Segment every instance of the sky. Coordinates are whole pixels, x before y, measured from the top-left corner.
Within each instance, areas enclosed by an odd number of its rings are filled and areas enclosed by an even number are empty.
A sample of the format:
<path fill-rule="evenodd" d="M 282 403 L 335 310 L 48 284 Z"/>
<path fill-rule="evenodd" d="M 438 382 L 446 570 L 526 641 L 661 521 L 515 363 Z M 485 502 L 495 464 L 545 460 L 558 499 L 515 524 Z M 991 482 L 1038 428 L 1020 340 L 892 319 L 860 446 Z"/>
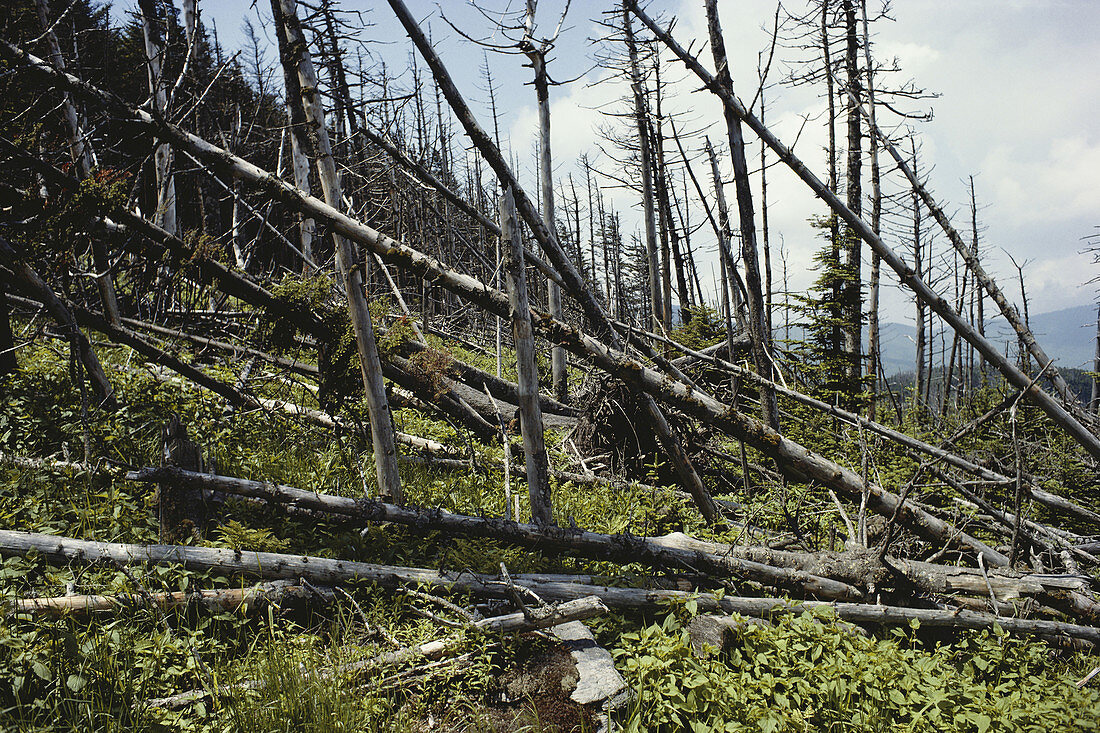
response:
<path fill-rule="evenodd" d="M 929 173 L 929 186 L 959 229 L 969 233 L 969 176 L 974 176 L 986 266 L 1013 300 L 1020 299 L 1017 272 L 1008 255 L 1023 265 L 1031 312 L 1047 312 L 1095 301 L 1099 269 L 1082 238 L 1100 231 L 1100 37 L 1100 4 L 1091 0 L 895 0 L 888 19 L 872 22 L 872 51 L 879 60 L 896 59 L 900 70 L 883 83 L 899 85 L 908 81 L 939 96 L 906 105 L 909 110 L 931 112 L 931 121 L 911 123 L 919 134 L 922 170 Z M 551 89 L 552 144 L 556 175 L 564 180 L 582 153 L 617 175 L 615 164 L 600 154 L 601 128 L 622 123 L 604 113 L 624 110 L 625 82 L 594 63 L 605 30 L 596 23 L 610 2 L 574 0 L 548 64 L 552 77 L 569 82 Z M 766 94 L 768 126 L 820 177 L 826 178 L 824 101 L 816 88 L 775 85 L 806 54 L 796 49 L 777 48 Z M 414 15 L 430 26 L 434 45 L 485 127 L 490 127 L 481 69 L 484 54 L 442 21 L 440 12 L 471 37 L 492 37 L 491 23 L 464 0 L 406 0 Z M 769 169 L 768 198 L 773 248 L 783 243 L 790 290 L 805 290 L 815 278 L 811 257 L 822 245 L 807 221 L 826 210 L 794 175 L 778 167 Z M 489 53 L 505 143 L 519 162 L 522 185 L 534 192 L 534 145 L 537 121 L 530 69 L 516 56 Z M 749 99 L 756 89 L 759 54 L 768 48 L 775 0 L 720 0 L 719 7 L 736 91 Z M 725 142 L 720 105 L 677 65 L 666 65 L 671 88 L 666 108 L 682 130 L 705 131 L 717 145 Z M 392 70 L 407 68 L 411 45 L 384 1 L 342 0 L 344 10 L 362 10 L 369 24 L 356 39 Z M 220 41 L 226 48 L 243 47 L 242 20 L 246 16 L 272 40 L 267 0 L 200 0 L 199 8 L 206 25 L 216 25 Z M 675 37 L 700 49 L 707 33 L 702 0 L 653 0 L 648 12 L 676 22 Z M 607 179 L 605 193 L 622 213 L 627 233 L 642 229 L 636 194 Z M 883 320 L 913 322 L 911 299 L 884 274 Z M 549 35 L 557 24 L 565 0 L 539 0 L 538 35 Z M 705 290 L 716 267 L 713 238 L 696 237 Z M 522 8 L 522 0 L 484 0 L 482 5 L 493 10 Z M 760 147 L 748 131 L 750 166 L 758 166 Z M 897 189 L 899 177 L 882 160 L 887 189 Z M 779 252 L 773 254 L 776 289 L 783 287 Z M 896 237 L 886 240 L 908 258 L 911 245 Z M 137 3 L 118 0 L 114 13 L 123 13 Z M 689 154 L 698 154 L 702 143 L 699 137 L 688 143 Z M 950 247 L 941 235 L 934 246 L 943 253 Z M 703 49 L 705 66 L 713 68 L 708 49 Z M 801 0 L 791 0 L 789 9 L 802 10 Z M 882 0 L 870 0 L 872 13 Z"/>

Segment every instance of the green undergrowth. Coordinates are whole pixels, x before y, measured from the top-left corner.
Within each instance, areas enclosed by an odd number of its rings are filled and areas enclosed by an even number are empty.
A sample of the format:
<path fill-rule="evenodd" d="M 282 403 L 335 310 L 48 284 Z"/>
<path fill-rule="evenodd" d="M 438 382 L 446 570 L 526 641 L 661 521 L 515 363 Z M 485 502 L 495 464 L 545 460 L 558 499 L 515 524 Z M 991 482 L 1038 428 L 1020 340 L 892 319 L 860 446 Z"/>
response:
<path fill-rule="evenodd" d="M 952 731 L 982 733 L 989 731 L 1091 731 L 1100 728 L 1100 691 L 1077 688 L 1073 681 L 1087 673 L 1091 660 L 1079 659 L 1069 665 L 1052 661 L 1045 645 L 1013 638 L 1001 631 L 967 632 L 951 645 L 922 641 L 915 620 L 909 629 L 894 629 L 880 638 L 863 637 L 834 624 L 832 610 L 776 618 L 774 625 L 742 625 L 728 651 L 708 650 L 715 655 L 701 658 L 692 651 L 686 624 L 693 613 L 690 603 L 672 610 L 663 621 L 623 635 L 614 655 L 636 695 L 626 731 L 838 731 Z"/>
<path fill-rule="evenodd" d="M 262 614 L 128 610 L 89 618 L 0 614 L 0 729 L 110 731 L 424 730 L 429 719 L 441 730 L 496 730 L 500 722 L 487 712 L 497 693 L 493 682 L 516 663 L 518 641 L 464 632 L 457 644 L 463 661 L 419 677 L 397 677 L 404 667 L 349 673 L 342 667 L 389 650 L 376 628 L 408 645 L 453 634 L 414 614 L 409 596 L 356 583 L 320 610 L 273 609 Z M 1097 728 L 1097 693 L 1072 686 L 1098 660 L 1084 656 L 1057 662 L 1044 644 L 972 633 L 951 644 L 912 630 L 864 640 L 808 617 L 782 618 L 774 628 L 750 627 L 730 650 L 705 661 L 692 656 L 683 633 L 691 609 L 678 606 L 652 617 L 612 615 L 590 623 L 638 695 L 621 722 L 632 730 L 1029 730 L 1091 730 Z M 86 453 L 106 471 L 28 470 L 0 464 L 0 527 L 81 538 L 134 543 L 157 543 L 155 489 L 123 480 L 123 468 L 160 464 L 160 428 L 170 413 L 177 413 L 218 473 L 353 497 L 375 491 L 370 445 L 357 429 L 331 430 L 262 411 L 230 410 L 209 393 L 159 378 L 126 349 L 99 347 L 121 405 L 111 413 L 84 404 L 70 379 L 67 354 L 48 345 L 23 347 L 19 371 L 0 382 L 0 452 L 83 461 Z M 555 558 L 485 540 L 419 534 L 395 525 L 372 526 L 294 515 L 281 508 L 229 498 L 218 508 L 205 545 L 474 572 L 552 572 L 601 574 L 609 584 L 629 584 L 645 569 L 574 558 Z M 602 532 L 651 535 L 680 530 L 705 538 L 735 541 L 739 527 L 705 529 L 687 500 L 669 491 L 553 483 L 557 522 Z M 233 587 L 241 581 L 172 566 L 121 569 L 104 565 L 56 566 L 34 555 L 4 558 L 0 567 L 0 600 L 79 593 L 134 593 Z M 467 443 L 450 425 L 408 410 L 397 410 L 397 428 L 473 452 L 480 470 L 456 472 L 403 463 L 400 470 L 408 504 L 473 515 L 500 516 L 505 510 L 500 448 Z M 770 504 L 820 506 L 820 488 L 768 485 L 728 495 L 751 508 L 753 524 L 783 528 L 790 519 Z M 859 450 L 824 435 L 823 422 L 807 413 L 790 431 L 819 450 L 859 466 Z M 909 462 L 870 442 L 874 468 L 887 486 L 913 468 Z M 312 391 L 267 378 L 254 386 L 264 396 L 317 407 Z M 153 707 L 147 701 L 214 685 L 228 692 L 176 710 Z M 808 511 L 798 519 L 805 534 L 826 536 L 835 519 Z M 506 730 L 554 730 L 533 709 Z M 354 424 L 367 420 L 362 404 L 346 403 L 340 413 Z M 511 480 L 523 517 L 528 509 L 525 481 Z M 559 435 L 546 433 L 552 460 L 562 461 Z M 227 366 L 206 367 L 229 381 L 236 374 Z M 1079 475 L 1067 460 L 1063 476 Z M 655 458 L 649 480 L 662 472 Z"/>

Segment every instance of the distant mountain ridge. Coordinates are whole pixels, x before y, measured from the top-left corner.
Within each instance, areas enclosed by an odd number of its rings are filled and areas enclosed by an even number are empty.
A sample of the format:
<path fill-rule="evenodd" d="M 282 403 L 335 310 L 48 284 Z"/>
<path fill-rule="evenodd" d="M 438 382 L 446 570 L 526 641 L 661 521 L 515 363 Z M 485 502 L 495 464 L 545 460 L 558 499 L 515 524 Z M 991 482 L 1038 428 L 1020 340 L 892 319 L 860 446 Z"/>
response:
<path fill-rule="evenodd" d="M 1041 314 L 1032 314 L 1028 320 L 1038 342 L 1058 367 L 1091 370 L 1095 349 L 1096 325 L 1096 305 L 1084 305 Z M 916 328 L 912 325 L 890 322 L 880 325 L 883 369 L 887 375 L 914 370 Z M 1007 349 L 1010 354 L 1016 354 L 1016 335 L 1000 314 L 996 318 L 988 319 L 986 326 L 986 335 L 1003 352 Z M 949 351 L 953 335 L 949 330 L 942 335 Z M 936 353 L 939 354 L 941 332 L 936 330 Z"/>
<path fill-rule="evenodd" d="M 1096 326 L 1096 305 L 1083 305 L 1051 312 L 1031 315 L 1028 321 L 1038 342 L 1059 368 L 1074 368 L 1092 371 L 1095 348 Z M 889 376 L 915 370 L 915 326 L 896 322 L 880 323 L 880 336 L 883 370 Z M 996 318 L 988 318 L 985 329 L 986 335 L 1001 350 L 1015 356 L 1017 348 L 1016 336 L 1003 317 L 998 314 Z M 935 329 L 935 362 L 940 363 L 941 342 L 950 350 L 953 331 Z M 803 330 L 792 324 L 790 338 L 795 341 L 803 338 Z M 867 348 L 867 331 L 865 326 L 863 332 L 865 353 Z M 783 330 L 781 326 L 777 331 L 777 338 L 783 339 Z"/>

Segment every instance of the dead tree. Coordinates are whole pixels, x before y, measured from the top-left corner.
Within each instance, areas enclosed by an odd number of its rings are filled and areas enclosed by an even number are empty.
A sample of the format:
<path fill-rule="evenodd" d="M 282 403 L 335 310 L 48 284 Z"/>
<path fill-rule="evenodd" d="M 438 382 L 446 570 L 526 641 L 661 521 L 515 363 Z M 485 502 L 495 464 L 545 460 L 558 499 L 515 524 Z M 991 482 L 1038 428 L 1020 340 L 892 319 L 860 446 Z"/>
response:
<path fill-rule="evenodd" d="M 752 338 L 754 364 L 759 374 L 769 380 L 772 376 L 771 350 L 771 334 L 767 332 L 767 319 L 762 291 L 752 197 L 740 118 L 727 108 L 725 116 L 734 174 L 734 182 L 738 207 L 740 231 L 749 317 L 749 332 Z M 706 7 L 711 48 L 718 71 L 714 84 L 733 95 L 732 79 L 725 52 L 724 40 L 718 15 L 717 0 L 707 0 Z M 780 425 L 778 407 L 774 393 L 766 388 L 761 391 L 761 409 L 765 422 L 777 431 Z"/>
<path fill-rule="evenodd" d="M 332 232 L 339 270 L 348 302 L 350 319 L 355 333 L 364 387 L 367 399 L 377 477 L 380 494 L 400 503 L 402 496 L 392 424 L 371 317 L 364 290 L 364 273 L 354 244 L 338 232 Z M 282 61 L 297 75 L 300 88 L 299 102 L 316 144 L 316 168 L 327 203 L 339 210 L 343 208 L 342 186 L 334 162 L 315 71 L 297 16 L 296 0 L 272 0 L 273 10 L 281 16 L 282 24 L 278 31 L 285 36 L 287 52 Z"/>
<path fill-rule="evenodd" d="M 876 416 L 877 398 L 879 386 L 880 341 L 879 322 L 879 296 L 881 261 L 877 252 L 873 252 L 870 273 L 868 307 L 868 350 L 866 370 L 870 392 L 868 404 L 868 415 L 873 421 Z M 872 193 L 871 203 L 872 207 L 870 225 L 874 234 L 881 234 L 882 194 L 877 139 L 872 133 L 869 137 Z M 866 82 L 867 107 L 870 119 L 870 126 L 874 126 L 876 117 L 874 78 L 866 0 L 860 1 Z"/>
<path fill-rule="evenodd" d="M 536 525 L 554 525 L 548 471 L 548 460 L 544 443 L 542 414 L 538 396 L 538 378 L 522 248 L 520 244 L 521 233 L 515 210 L 514 198 L 510 188 L 505 188 L 501 208 L 501 236 L 510 309 L 509 318 L 511 323 L 517 362 L 520 425 L 524 448 L 532 516 Z"/>
<path fill-rule="evenodd" d="M 645 249 L 647 257 L 649 306 L 654 330 L 660 330 L 665 321 L 661 288 L 652 175 L 652 150 L 648 120 L 649 115 L 637 48 L 628 11 L 624 5 L 623 12 L 624 32 L 628 51 L 631 86 L 634 103 L 634 116 L 638 139 L 639 172 L 642 195 L 643 218 L 645 229 Z"/>
<path fill-rule="evenodd" d="M 861 86 L 858 61 L 859 41 L 854 0 L 842 0 L 846 41 L 845 64 L 848 101 L 846 114 L 847 120 L 846 201 L 848 209 L 857 217 L 862 217 L 862 135 L 859 110 Z M 857 389 L 861 380 L 862 316 L 862 242 L 851 226 L 846 224 L 843 241 L 845 278 L 841 299 L 845 382 Z"/>
<path fill-rule="evenodd" d="M 916 357 L 913 402 L 914 408 L 926 403 L 930 396 L 925 392 L 926 370 L 926 310 L 924 300 L 915 297 L 916 309 Z M 922 215 L 919 198 L 914 188 L 911 193 L 913 250 L 913 265 L 914 273 L 917 278 L 924 278 L 922 227 Z M 916 144 L 913 138 L 912 143 L 913 166 L 916 171 L 917 161 Z"/>
<path fill-rule="evenodd" d="M 561 28 L 560 21 L 553 37 L 537 40 L 534 35 L 537 0 L 527 0 L 525 19 L 525 31 L 520 47 L 530 61 L 534 72 L 534 82 L 538 104 L 539 130 L 540 185 L 543 215 L 546 225 L 552 231 L 556 231 L 553 173 L 553 161 L 551 152 L 549 92 L 550 81 L 546 67 L 546 55 L 553 47 Z M 552 383 L 554 397 L 563 402 L 568 401 L 568 382 L 565 351 L 559 346 L 553 345 L 551 349 Z M 563 316 L 560 286 L 551 280 L 547 285 L 548 304 L 551 314 L 560 320 Z M 566 18 L 563 12 L 562 21 Z"/>

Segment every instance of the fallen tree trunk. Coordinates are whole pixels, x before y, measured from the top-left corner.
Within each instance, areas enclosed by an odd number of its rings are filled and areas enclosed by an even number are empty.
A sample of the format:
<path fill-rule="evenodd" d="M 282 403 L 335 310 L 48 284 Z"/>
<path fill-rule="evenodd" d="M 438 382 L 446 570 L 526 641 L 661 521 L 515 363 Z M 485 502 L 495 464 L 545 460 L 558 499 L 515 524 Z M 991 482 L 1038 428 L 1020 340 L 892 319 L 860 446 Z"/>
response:
<path fill-rule="evenodd" d="M 388 588 L 417 584 L 487 597 L 508 597 L 511 585 L 490 576 L 461 571 L 452 575 L 438 570 L 372 564 L 315 557 L 216 548 L 108 543 L 0 529 L 0 556 L 22 556 L 34 552 L 57 564 L 106 561 L 127 565 L 143 564 L 174 565 L 233 576 L 243 575 L 273 579 L 303 578 L 313 583 L 334 585 L 354 580 L 366 580 Z M 611 609 L 622 611 L 656 611 L 667 607 L 671 601 L 694 599 L 702 612 L 719 611 L 763 618 L 821 608 L 831 608 L 840 619 L 863 624 L 905 625 L 915 620 L 924 626 L 991 631 L 996 626 L 1012 633 L 1070 637 L 1100 644 L 1100 628 L 1053 621 L 1021 619 L 968 611 L 906 608 L 867 604 L 820 601 L 793 601 L 777 598 L 716 597 L 679 591 L 625 588 L 513 577 L 514 585 L 530 589 L 546 602 L 561 602 L 595 596 Z"/>
<path fill-rule="evenodd" d="M 316 588 L 308 589 L 291 581 L 275 581 L 248 587 L 184 592 L 124 593 L 109 595 L 80 595 L 16 599 L 7 602 L 9 613 L 52 616 L 76 614 L 95 614 L 116 613 L 124 609 L 149 607 L 151 601 L 160 610 L 170 610 L 183 607 L 198 606 L 208 609 L 246 612 L 272 605 L 279 605 L 291 599 L 306 600 L 317 597 Z"/>
<path fill-rule="evenodd" d="M 520 523 L 498 519 L 451 514 L 438 510 L 422 511 L 412 508 L 317 493 L 282 485 L 199 473 L 167 467 L 143 469 L 126 475 L 129 480 L 154 483 L 167 482 L 273 501 L 299 508 L 354 517 L 367 521 L 399 523 L 423 531 L 442 531 L 452 534 L 490 538 L 532 549 L 579 554 L 596 559 L 644 563 L 657 568 L 686 569 L 736 577 L 765 585 L 801 593 L 810 593 L 819 597 L 848 600 L 862 598 L 863 592 L 851 585 L 797 570 L 791 572 L 758 562 L 733 557 L 729 554 L 680 545 L 665 538 L 646 538 L 629 535 L 608 535 L 576 529 Z"/>

